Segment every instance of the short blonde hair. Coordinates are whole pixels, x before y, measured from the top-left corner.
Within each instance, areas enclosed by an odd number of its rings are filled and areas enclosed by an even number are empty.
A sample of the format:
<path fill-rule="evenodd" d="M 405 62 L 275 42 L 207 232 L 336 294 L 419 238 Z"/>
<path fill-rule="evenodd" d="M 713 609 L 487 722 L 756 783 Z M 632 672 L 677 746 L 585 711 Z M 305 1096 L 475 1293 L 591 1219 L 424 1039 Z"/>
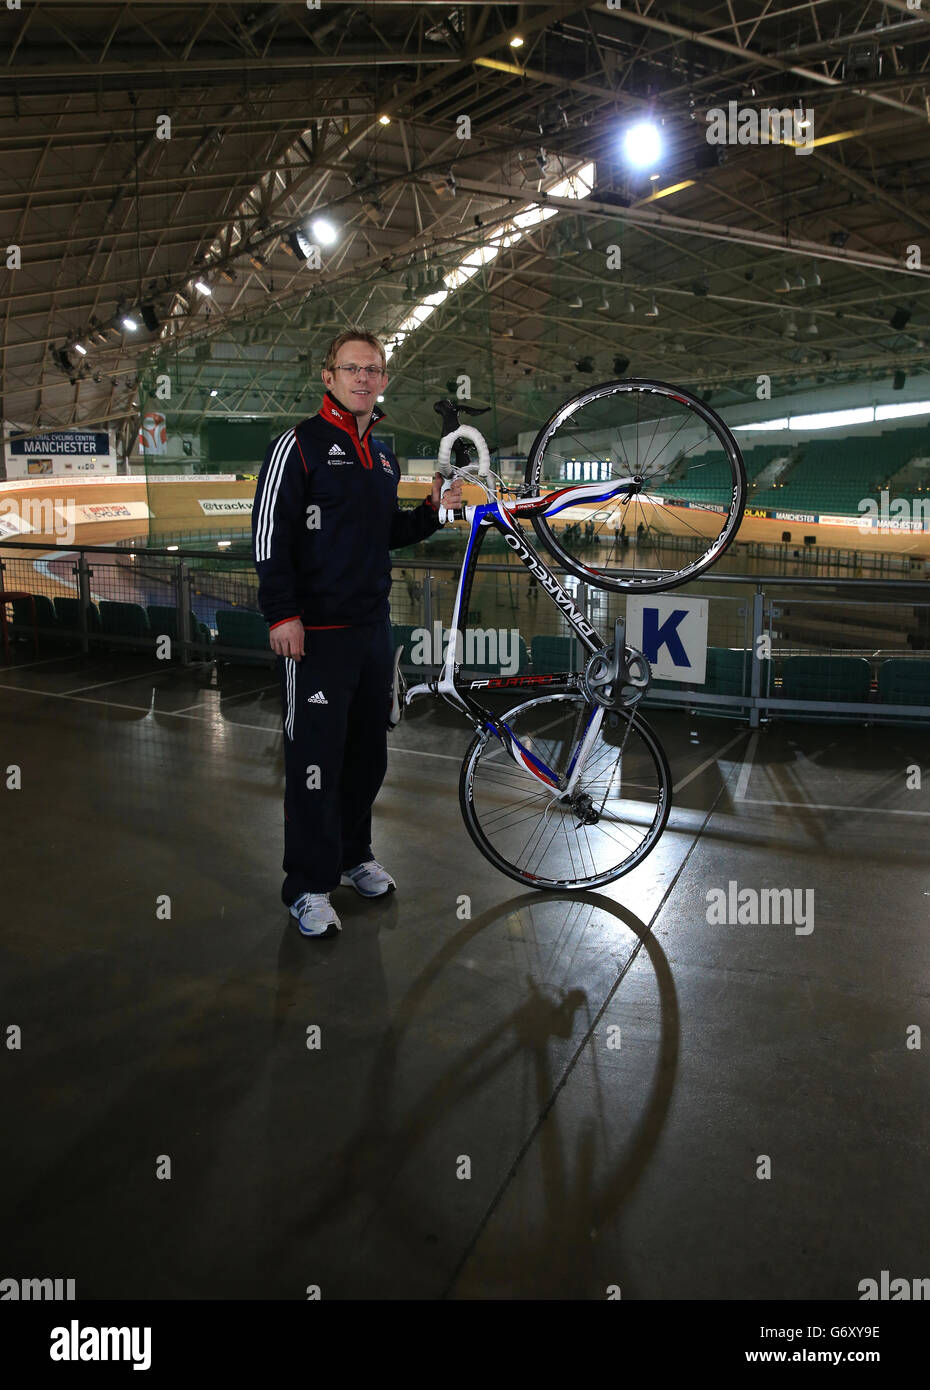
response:
<path fill-rule="evenodd" d="M 324 370 L 332 372 L 335 368 L 337 356 L 342 346 L 351 341 L 362 341 L 379 352 L 382 366 L 382 371 L 386 370 L 386 358 L 384 348 L 377 336 L 369 331 L 360 328 L 345 331 L 332 340 L 327 350 L 324 363 Z"/>

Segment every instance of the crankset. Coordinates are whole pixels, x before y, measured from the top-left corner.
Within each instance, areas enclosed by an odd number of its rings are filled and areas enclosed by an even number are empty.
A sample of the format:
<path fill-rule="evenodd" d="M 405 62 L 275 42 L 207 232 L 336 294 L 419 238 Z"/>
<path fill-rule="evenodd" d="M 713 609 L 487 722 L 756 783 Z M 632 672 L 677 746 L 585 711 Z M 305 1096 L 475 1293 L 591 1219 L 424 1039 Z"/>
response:
<path fill-rule="evenodd" d="M 647 692 L 651 682 L 651 667 L 643 653 L 625 645 L 625 621 L 619 617 L 615 623 L 613 650 L 606 648 L 593 655 L 587 663 L 582 678 L 582 684 L 587 698 L 609 710 L 618 710 L 635 706 Z"/>

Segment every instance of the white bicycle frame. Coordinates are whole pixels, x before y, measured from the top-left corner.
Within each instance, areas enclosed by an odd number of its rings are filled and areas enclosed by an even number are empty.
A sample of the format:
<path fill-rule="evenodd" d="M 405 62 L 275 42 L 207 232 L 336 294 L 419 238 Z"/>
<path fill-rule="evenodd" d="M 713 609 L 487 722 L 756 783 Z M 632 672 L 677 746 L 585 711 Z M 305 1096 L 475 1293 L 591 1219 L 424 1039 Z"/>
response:
<path fill-rule="evenodd" d="M 549 505 L 540 510 L 544 497 L 522 498 L 503 503 L 493 496 L 489 486 L 490 458 L 487 442 L 476 428 L 465 425 L 441 439 L 437 469 L 447 477 L 442 489 L 444 495 L 456 477 L 478 483 L 488 498 L 487 505 L 463 507 L 461 514 L 471 527 L 465 558 L 459 576 L 450 629 L 453 634 L 459 632 L 463 595 L 474 543 L 480 529 L 495 523 L 540 582 L 593 653 L 604 648 L 595 629 L 578 609 L 534 549 L 528 547 L 522 535 L 511 522 L 510 515 L 531 511 L 548 518 L 582 501 L 605 501 L 637 485 L 636 478 L 615 480 L 607 489 L 601 481 L 577 485 L 551 493 Z M 551 770 L 537 760 L 503 725 L 508 735 L 504 742 L 518 767 L 561 797 L 570 797 L 576 788 L 599 733 L 606 709 L 598 704 L 576 751 L 566 785 L 560 788 Z M 405 706 L 425 695 L 439 696 L 471 717 L 471 713 L 455 685 L 456 643 L 454 636 L 448 643 L 439 681 L 414 685 L 406 691 Z M 460 470 L 451 464 L 452 445 L 463 437 L 478 449 L 478 462 Z M 454 520 L 454 514 L 441 506 L 440 521 Z"/>

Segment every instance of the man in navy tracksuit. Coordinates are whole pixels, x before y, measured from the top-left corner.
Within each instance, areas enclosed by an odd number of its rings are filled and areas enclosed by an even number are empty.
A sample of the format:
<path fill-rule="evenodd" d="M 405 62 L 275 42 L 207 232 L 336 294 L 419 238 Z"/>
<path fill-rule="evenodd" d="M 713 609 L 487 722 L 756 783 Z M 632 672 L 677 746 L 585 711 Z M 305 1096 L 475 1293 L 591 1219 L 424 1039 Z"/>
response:
<path fill-rule="evenodd" d="M 341 927 L 328 895 L 339 884 L 351 885 L 364 896 L 377 897 L 395 888 L 394 880 L 372 856 L 370 811 L 385 774 L 393 660 L 389 612 L 390 550 L 424 539 L 439 527 L 440 474 L 435 475 L 432 492 L 415 511 L 401 511 L 396 500 L 400 468 L 390 448 L 370 435 L 371 426 L 384 415 L 375 402 L 387 385 L 383 347 L 375 336 L 360 330 L 338 336 L 330 346 L 321 376 L 327 389 L 321 411 L 271 442 L 259 477 L 252 513 L 253 555 L 259 578 L 259 604 L 270 628 L 270 644 L 278 656 L 284 708 L 285 766 L 285 847 L 282 898 L 305 936 L 331 935 Z M 448 507 L 461 505 L 461 486 L 457 482 L 443 500 Z"/>

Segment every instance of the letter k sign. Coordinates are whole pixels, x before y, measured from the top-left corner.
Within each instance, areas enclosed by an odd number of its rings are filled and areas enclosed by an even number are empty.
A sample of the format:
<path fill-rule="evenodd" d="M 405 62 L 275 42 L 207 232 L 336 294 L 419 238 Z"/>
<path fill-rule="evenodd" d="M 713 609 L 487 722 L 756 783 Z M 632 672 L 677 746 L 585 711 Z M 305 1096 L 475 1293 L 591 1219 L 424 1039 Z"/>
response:
<path fill-rule="evenodd" d="M 626 620 L 627 626 L 626 641 L 632 647 L 641 650 L 650 664 L 654 679 L 680 680 L 689 684 L 703 684 L 705 680 L 707 640 L 708 600 L 703 598 L 693 599 L 659 595 L 654 597 L 630 596 L 627 601 Z"/>
<path fill-rule="evenodd" d="M 688 615 L 688 609 L 678 608 L 668 615 L 660 625 L 658 610 L 652 607 L 646 607 L 642 616 L 643 640 L 642 651 L 652 666 L 658 661 L 660 649 L 664 644 L 668 649 L 670 659 L 676 666 L 690 671 L 692 666 L 678 632 L 679 626 Z"/>

